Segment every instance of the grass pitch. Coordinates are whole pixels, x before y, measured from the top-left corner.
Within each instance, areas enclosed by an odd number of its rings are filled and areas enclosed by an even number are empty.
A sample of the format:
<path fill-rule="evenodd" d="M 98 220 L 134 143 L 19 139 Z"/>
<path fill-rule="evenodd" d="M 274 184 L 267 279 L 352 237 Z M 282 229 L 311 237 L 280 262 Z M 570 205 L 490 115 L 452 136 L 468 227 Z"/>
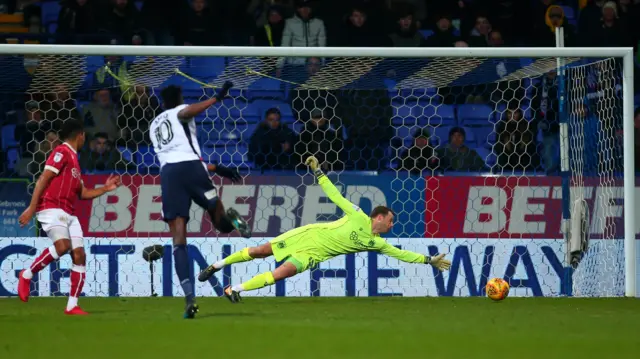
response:
<path fill-rule="evenodd" d="M 71 358 L 99 359 L 148 358 L 324 358 L 386 358 L 537 358 L 640 358 L 640 299 L 510 298 L 496 304 L 484 298 L 249 298 L 234 306 L 223 298 L 199 298 L 201 311 L 195 320 L 182 319 L 183 299 L 176 298 L 81 298 L 81 306 L 92 313 L 89 317 L 68 317 L 62 314 L 67 298 L 33 298 L 26 305 L 15 298 L 0 299 L 0 359 Z"/>

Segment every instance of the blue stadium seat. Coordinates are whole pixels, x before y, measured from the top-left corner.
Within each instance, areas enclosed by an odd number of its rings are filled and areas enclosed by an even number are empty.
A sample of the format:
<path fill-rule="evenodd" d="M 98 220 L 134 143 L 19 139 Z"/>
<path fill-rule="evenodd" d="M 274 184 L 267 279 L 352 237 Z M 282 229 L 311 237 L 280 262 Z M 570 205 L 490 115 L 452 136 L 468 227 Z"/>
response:
<path fill-rule="evenodd" d="M 494 143 L 495 143 L 496 139 L 495 127 L 492 125 L 488 125 L 484 126 L 473 127 L 471 130 L 474 132 L 478 147 L 491 148 Z"/>
<path fill-rule="evenodd" d="M 497 156 L 493 153 L 491 149 L 489 149 L 480 147 L 478 148 L 474 148 L 478 154 L 483 160 L 484 161 L 487 168 L 490 168 L 497 163 Z"/>
<path fill-rule="evenodd" d="M 55 1 L 53 2 L 43 2 L 40 4 L 42 13 L 41 17 L 42 19 L 42 23 L 47 27 L 49 23 L 57 22 L 58 17 L 61 7 L 59 3 Z"/>
<path fill-rule="evenodd" d="M 304 130 L 305 125 L 303 122 L 299 121 L 295 121 L 295 122 L 291 124 L 291 129 L 292 127 L 293 131 L 299 134 Z"/>
<path fill-rule="evenodd" d="M 139 146 L 136 155 L 136 164 L 143 167 L 159 167 L 159 163 L 154 152 L 153 152 L 152 148 L 144 146 Z"/>
<path fill-rule="evenodd" d="M 293 111 L 289 103 L 283 101 L 273 100 L 262 99 L 258 100 L 255 100 L 250 103 L 250 106 L 254 107 L 261 121 L 264 118 L 265 112 L 270 108 L 274 107 L 279 109 L 282 117 L 289 117 L 293 118 Z"/>
<path fill-rule="evenodd" d="M 19 149 L 15 147 L 13 147 L 8 149 L 6 153 L 7 163 L 7 168 L 10 170 L 16 169 L 15 168 L 20 158 L 19 153 Z"/>
<path fill-rule="evenodd" d="M 575 15 L 574 10 L 571 6 L 561 6 L 564 11 L 565 17 L 569 20 L 575 19 Z"/>
<path fill-rule="evenodd" d="M 410 102 L 402 103 L 398 103 L 394 102 L 392 105 L 393 114 L 392 121 L 393 126 L 413 126 L 417 124 L 417 119 L 415 115 L 418 104 L 415 100 Z"/>
<path fill-rule="evenodd" d="M 200 56 L 196 57 L 188 57 L 186 63 L 184 72 L 200 79 L 210 79 L 219 76 L 225 69 L 226 58 L 222 57 Z"/>
<path fill-rule="evenodd" d="M 5 149 L 9 147 L 17 146 L 19 144 L 18 143 L 15 139 L 15 131 L 16 125 L 12 124 L 10 124 L 2 126 L 2 133 L 1 138 L 2 148 Z"/>
<path fill-rule="evenodd" d="M 412 145 L 414 136 L 417 131 L 422 130 L 422 128 L 418 126 L 401 126 L 395 128 L 395 134 L 394 139 L 398 141 L 402 141 L 403 144 L 408 147 Z"/>
<path fill-rule="evenodd" d="M 419 31 L 422 36 L 426 39 L 433 35 L 434 33 L 434 31 L 429 29 L 427 30 L 421 30 Z"/>
<path fill-rule="evenodd" d="M 123 159 L 130 162 L 134 162 L 134 159 L 132 151 L 126 147 L 122 146 L 118 146 L 117 149 L 121 154 Z"/>
<path fill-rule="evenodd" d="M 262 78 L 249 85 L 248 97 L 251 100 L 263 98 L 269 98 L 278 99 L 284 101 L 285 99 L 285 91 L 282 82 L 276 79 L 266 78 Z"/>
<path fill-rule="evenodd" d="M 224 165 L 239 165 L 247 161 L 247 156 L 248 150 L 246 144 L 235 142 L 225 142 L 221 141 L 215 146 L 202 148 L 202 155 L 205 161 L 217 163 Z"/>
<path fill-rule="evenodd" d="M 489 105 L 468 104 L 458 105 L 458 116 L 459 124 L 465 126 L 479 126 L 488 124 L 493 114 L 493 110 Z"/>
<path fill-rule="evenodd" d="M 415 116 L 418 117 L 418 124 L 421 126 L 453 126 L 457 125 L 454 109 L 454 105 L 438 105 L 436 106 L 430 105 L 425 107 L 419 106 L 417 107 Z"/>
<path fill-rule="evenodd" d="M 431 141 L 430 141 L 432 145 L 441 147 L 442 146 L 449 142 L 448 135 L 449 131 L 451 127 L 447 126 L 439 126 L 437 127 L 430 127 L 429 129 L 431 133 Z"/>

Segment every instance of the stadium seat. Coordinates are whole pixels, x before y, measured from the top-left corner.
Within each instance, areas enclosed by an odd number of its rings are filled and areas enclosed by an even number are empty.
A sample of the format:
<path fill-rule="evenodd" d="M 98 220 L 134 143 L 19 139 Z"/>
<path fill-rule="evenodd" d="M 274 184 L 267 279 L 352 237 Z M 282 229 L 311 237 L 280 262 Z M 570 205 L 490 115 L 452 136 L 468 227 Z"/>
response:
<path fill-rule="evenodd" d="M 419 31 L 422 36 L 426 39 L 433 35 L 434 33 L 434 31 L 429 29 L 425 30 L 421 30 Z"/>
<path fill-rule="evenodd" d="M 416 101 L 401 103 L 393 103 L 392 108 L 393 112 L 392 123 L 395 126 L 413 126 L 417 124 L 417 119 L 415 116 L 416 108 L 418 105 Z"/>
<path fill-rule="evenodd" d="M 46 27 L 48 24 L 57 22 L 58 17 L 61 7 L 59 2 L 43 2 L 40 4 L 42 13 L 41 16 L 42 22 Z"/>
<path fill-rule="evenodd" d="M 458 124 L 454 113 L 454 106 L 450 105 L 438 105 L 436 106 L 431 105 L 423 107 L 419 105 L 416 109 L 416 117 L 418 117 L 418 126 L 454 126 Z"/>
<path fill-rule="evenodd" d="M 475 137 L 477 140 L 477 146 L 485 148 L 492 148 L 492 145 L 495 143 L 496 139 L 495 127 L 492 125 L 487 125 L 483 126 L 478 126 L 471 129 L 474 133 Z"/>
<path fill-rule="evenodd" d="M 479 126 L 488 124 L 493 114 L 493 110 L 489 105 L 468 104 L 458 105 L 458 116 L 459 124 L 465 126 Z"/>
<path fill-rule="evenodd" d="M 136 164 L 143 167 L 159 167 L 159 163 L 157 161 L 156 155 L 150 147 L 143 146 L 139 146 L 136 155 Z"/>
<path fill-rule="evenodd" d="M 249 85 L 248 99 L 251 100 L 266 98 L 278 99 L 284 101 L 285 99 L 285 93 L 283 85 L 282 87 L 282 82 L 276 79 L 266 78 L 262 78 Z"/>
<path fill-rule="evenodd" d="M 575 15 L 574 10 L 571 6 L 561 6 L 564 12 L 565 16 L 568 20 L 572 20 L 575 19 Z"/>
<path fill-rule="evenodd" d="M 123 159 L 130 162 L 134 162 L 132 151 L 126 147 L 122 146 L 118 146 L 117 149 L 121 154 Z"/>
<path fill-rule="evenodd" d="M 401 126 L 395 128 L 395 136 L 393 136 L 396 141 L 402 141 L 402 145 L 403 144 L 408 147 L 413 144 L 413 140 L 414 134 L 418 131 L 423 129 L 418 126 Z"/>
<path fill-rule="evenodd" d="M 17 146 L 18 144 L 16 140 L 15 139 L 15 133 L 16 125 L 12 124 L 10 124 L 2 126 L 2 132 L 1 139 L 2 143 L 2 148 L 5 149 L 9 147 Z"/>
<path fill-rule="evenodd" d="M 485 148 L 482 147 L 474 148 L 474 149 L 483 160 L 484 161 L 487 168 L 490 168 L 497 163 L 497 159 L 496 155 L 492 152 L 492 149 Z"/>
<path fill-rule="evenodd" d="M 225 69 L 225 63 L 226 61 L 224 57 L 200 56 L 188 57 L 185 66 L 184 72 L 200 80 L 205 79 L 211 79 L 216 77 L 223 73 Z"/>
<path fill-rule="evenodd" d="M 7 163 L 7 168 L 10 170 L 14 170 L 17 164 L 20 159 L 19 153 L 19 149 L 15 147 L 11 147 L 13 148 L 8 148 L 6 153 Z"/>
<path fill-rule="evenodd" d="M 429 129 L 431 137 L 431 141 L 430 141 L 433 146 L 442 146 L 447 143 L 448 143 L 448 134 L 451 127 L 447 126 L 439 126 L 437 127 L 430 127 Z"/>

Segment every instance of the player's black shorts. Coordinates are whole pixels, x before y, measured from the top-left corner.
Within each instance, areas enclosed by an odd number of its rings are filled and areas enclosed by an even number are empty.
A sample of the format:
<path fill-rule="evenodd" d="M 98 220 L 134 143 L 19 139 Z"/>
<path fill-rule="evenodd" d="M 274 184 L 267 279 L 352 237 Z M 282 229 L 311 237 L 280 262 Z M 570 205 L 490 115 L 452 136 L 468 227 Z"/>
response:
<path fill-rule="evenodd" d="M 163 166 L 161 172 L 162 209 L 164 221 L 172 220 L 178 217 L 182 217 L 188 220 L 190 216 L 190 207 L 192 201 L 206 210 L 214 208 L 218 199 L 218 195 L 217 190 L 204 166 L 202 161 L 196 160 L 176 163 L 170 163 Z"/>

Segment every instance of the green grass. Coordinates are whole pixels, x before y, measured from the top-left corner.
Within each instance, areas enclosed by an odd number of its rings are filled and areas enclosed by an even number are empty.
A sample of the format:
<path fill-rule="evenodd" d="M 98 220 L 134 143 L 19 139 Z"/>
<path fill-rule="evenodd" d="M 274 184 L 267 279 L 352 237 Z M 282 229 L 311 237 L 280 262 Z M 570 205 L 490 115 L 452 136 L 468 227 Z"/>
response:
<path fill-rule="evenodd" d="M 640 300 L 635 299 L 511 298 L 496 304 L 485 298 L 245 298 L 243 303 L 234 305 L 221 298 L 203 298 L 199 300 L 201 311 L 195 320 L 181 319 L 183 301 L 179 298 L 81 298 L 81 305 L 93 315 L 86 317 L 67 317 L 62 314 L 66 298 L 33 298 L 26 305 L 15 298 L 0 299 L 0 359 L 64 358 L 109 359 L 136 358 L 288 358 L 292 359 L 313 358 L 331 359 L 336 358 L 466 358 L 640 358 Z"/>

